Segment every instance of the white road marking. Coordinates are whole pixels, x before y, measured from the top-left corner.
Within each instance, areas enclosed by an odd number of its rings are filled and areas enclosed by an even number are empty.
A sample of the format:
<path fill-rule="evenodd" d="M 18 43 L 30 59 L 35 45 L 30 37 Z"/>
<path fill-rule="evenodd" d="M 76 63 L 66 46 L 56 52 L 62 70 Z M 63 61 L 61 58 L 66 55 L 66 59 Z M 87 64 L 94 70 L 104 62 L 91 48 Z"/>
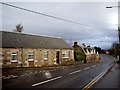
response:
<path fill-rule="evenodd" d="M 32 74 L 33 74 L 33 72 L 29 72 Z"/>
<path fill-rule="evenodd" d="M 20 76 L 24 76 L 26 75 L 22 75 Z"/>
<path fill-rule="evenodd" d="M 26 75 L 29 73 L 24 73 Z"/>
<path fill-rule="evenodd" d="M 5 77 L 6 76 L 2 76 L 3 80 Z"/>
<path fill-rule="evenodd" d="M 44 73 L 46 74 L 44 75 L 48 78 L 46 79 L 52 78 L 52 76 L 50 72 L 48 71 Z"/>
<path fill-rule="evenodd" d="M 36 70 L 34 73 L 38 73 Z"/>
<path fill-rule="evenodd" d="M 83 70 L 91 69 L 90 68 L 92 67 L 88 67 Z"/>
<path fill-rule="evenodd" d="M 95 65 L 91 67 L 96 67 L 96 65 Z"/>
<path fill-rule="evenodd" d="M 31 73 L 27 73 L 29 74 L 26 74 L 26 76 L 31 75 Z"/>
<path fill-rule="evenodd" d="M 12 77 L 15 78 L 19 76 L 9 75 L 9 77 Z"/>
<path fill-rule="evenodd" d="M 5 77 L 2 79 L 9 79 L 11 77 Z"/>
<path fill-rule="evenodd" d="M 17 78 L 19 76 L 10 75 L 9 74 L 7 78 L 7 76 L 2 76 L 3 79 L 8 79 L 13 78 Z"/>
<path fill-rule="evenodd" d="M 39 73 L 43 72 L 41 71 L 37 72 Z"/>
<path fill-rule="evenodd" d="M 98 80 L 104 76 L 113 65 L 113 64 L 110 66 L 105 70 L 96 77 L 85 86 L 82 90 L 87 90 L 88 89 L 95 84 Z"/>
<path fill-rule="evenodd" d="M 53 69 L 53 71 L 59 70 L 57 69 Z"/>
<path fill-rule="evenodd" d="M 43 70 L 42 73 L 43 71 L 43 73 L 47 71 Z"/>
<path fill-rule="evenodd" d="M 13 78 L 17 78 L 19 76 L 13 76 Z"/>
<path fill-rule="evenodd" d="M 12 75 L 8 75 L 8 77 L 14 76 Z"/>
<path fill-rule="evenodd" d="M 58 76 L 58 77 L 47 80 L 42 82 L 38 83 L 32 85 L 33 87 L 39 85 L 52 81 L 58 79 L 62 78 L 62 76 Z"/>
<path fill-rule="evenodd" d="M 25 75 L 31 75 L 31 74 L 34 74 L 34 72 L 31 72 Z M 37 74 L 35 73 L 35 74 Z"/>
<path fill-rule="evenodd" d="M 79 70 L 69 73 L 71 75 L 82 71 L 80 70 Z"/>
<path fill-rule="evenodd" d="M 36 72 L 33 72 L 33 74 L 36 74 Z"/>

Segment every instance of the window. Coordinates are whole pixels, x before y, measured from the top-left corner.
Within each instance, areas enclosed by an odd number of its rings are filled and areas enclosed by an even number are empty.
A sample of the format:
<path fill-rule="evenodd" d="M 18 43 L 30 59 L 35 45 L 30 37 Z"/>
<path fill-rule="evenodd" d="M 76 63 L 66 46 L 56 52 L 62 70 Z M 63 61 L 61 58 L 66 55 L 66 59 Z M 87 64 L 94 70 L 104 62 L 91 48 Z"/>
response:
<path fill-rule="evenodd" d="M 34 53 L 35 52 L 32 51 L 28 52 L 28 59 L 29 61 L 33 61 L 34 59 Z"/>
<path fill-rule="evenodd" d="M 11 55 L 11 60 L 12 58 L 11 62 L 17 62 L 18 57 L 18 53 L 17 52 L 13 52 Z"/>
<path fill-rule="evenodd" d="M 44 60 L 47 60 L 48 58 L 48 51 L 44 51 Z"/>
<path fill-rule="evenodd" d="M 62 58 L 69 58 L 69 51 L 64 51 L 66 52 L 62 52 Z"/>
<path fill-rule="evenodd" d="M 89 53 L 91 53 L 91 49 L 88 49 Z"/>
<path fill-rule="evenodd" d="M 4 52 L 0 51 L 0 60 L 4 59 L 3 58 L 3 53 Z"/>

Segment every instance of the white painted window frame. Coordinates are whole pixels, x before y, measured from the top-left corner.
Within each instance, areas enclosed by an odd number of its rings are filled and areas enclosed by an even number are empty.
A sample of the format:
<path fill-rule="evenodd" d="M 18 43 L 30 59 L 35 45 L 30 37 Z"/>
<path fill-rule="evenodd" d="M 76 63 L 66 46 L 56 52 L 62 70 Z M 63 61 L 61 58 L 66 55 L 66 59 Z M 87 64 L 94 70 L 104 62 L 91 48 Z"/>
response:
<path fill-rule="evenodd" d="M 3 53 L 4 52 L 0 51 L 0 60 L 3 60 Z"/>
<path fill-rule="evenodd" d="M 48 55 L 48 51 L 44 51 L 44 60 L 48 60 Z M 47 57 L 45 56 L 46 54 L 47 56 Z"/>
<path fill-rule="evenodd" d="M 63 58 L 69 58 L 70 54 L 69 56 L 69 51 L 62 51 L 62 59 Z M 63 55 L 64 53 L 65 55 L 64 57 Z"/>
<path fill-rule="evenodd" d="M 28 54 L 28 61 L 34 61 L 34 55 L 34 51 L 29 51 Z M 29 59 L 29 55 L 32 55 L 33 55 L 33 58 L 31 59 Z M 32 53 L 33 54 L 31 54 L 31 53 Z"/>
<path fill-rule="evenodd" d="M 18 58 L 18 53 L 19 52 L 15 51 L 11 53 L 11 62 L 18 62 L 18 59 L 17 61 Z M 17 56 L 17 59 L 13 60 L 12 57 L 14 55 L 16 55 Z M 13 53 L 14 53 L 14 54 L 13 55 Z"/>

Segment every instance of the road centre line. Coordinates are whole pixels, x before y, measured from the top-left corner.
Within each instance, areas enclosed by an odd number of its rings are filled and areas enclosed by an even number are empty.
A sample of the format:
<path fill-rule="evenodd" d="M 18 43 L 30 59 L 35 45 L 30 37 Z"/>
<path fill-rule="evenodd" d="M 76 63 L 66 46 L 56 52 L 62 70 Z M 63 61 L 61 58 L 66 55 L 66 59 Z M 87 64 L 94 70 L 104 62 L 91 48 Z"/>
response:
<path fill-rule="evenodd" d="M 79 70 L 69 73 L 71 75 L 82 71 L 80 70 Z"/>
<path fill-rule="evenodd" d="M 83 70 L 91 69 L 90 68 L 92 67 L 88 67 Z"/>
<path fill-rule="evenodd" d="M 38 83 L 32 85 L 33 87 L 39 85 L 49 82 L 55 80 L 62 78 L 62 76 L 58 76 L 58 77 L 47 80 L 42 82 Z"/>

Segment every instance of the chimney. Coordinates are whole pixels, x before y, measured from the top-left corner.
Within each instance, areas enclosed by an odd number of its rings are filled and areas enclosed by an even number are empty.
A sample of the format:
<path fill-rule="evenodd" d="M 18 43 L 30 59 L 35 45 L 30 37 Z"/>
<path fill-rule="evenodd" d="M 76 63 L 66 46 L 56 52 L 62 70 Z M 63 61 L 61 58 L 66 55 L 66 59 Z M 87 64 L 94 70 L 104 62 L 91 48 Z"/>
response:
<path fill-rule="evenodd" d="M 77 46 L 77 42 L 74 42 L 74 45 Z"/>

